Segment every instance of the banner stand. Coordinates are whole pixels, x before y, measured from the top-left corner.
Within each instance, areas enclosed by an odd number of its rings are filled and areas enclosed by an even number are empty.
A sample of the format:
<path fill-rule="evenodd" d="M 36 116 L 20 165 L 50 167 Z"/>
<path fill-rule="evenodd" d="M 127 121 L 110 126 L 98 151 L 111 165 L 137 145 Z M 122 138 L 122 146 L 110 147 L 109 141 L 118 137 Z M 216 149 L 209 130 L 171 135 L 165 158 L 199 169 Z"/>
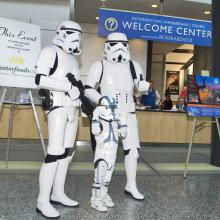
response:
<path fill-rule="evenodd" d="M 16 93 L 16 89 L 17 88 L 13 87 L 13 97 L 12 101 L 6 102 L 4 102 L 4 100 L 7 90 L 7 88 L 4 88 L 1 98 L 0 103 L 0 115 L 1 113 L 2 105 L 5 104 L 10 104 L 10 113 L 8 127 L 8 140 L 6 150 L 6 155 L 5 164 L 6 168 L 8 168 L 9 154 L 11 138 L 12 138 L 13 120 L 14 116 L 14 112 L 16 108 L 16 105 L 24 105 L 31 104 L 34 115 L 37 128 L 39 136 L 41 140 L 42 147 L 44 155 L 46 156 L 46 149 L 42 133 L 40 125 L 38 116 L 36 110 L 35 105 L 32 94 L 31 90 L 28 91 L 30 99 L 30 102 L 26 103 L 16 102 L 15 91 Z"/>
<path fill-rule="evenodd" d="M 0 104 L 0 112 L 1 114 L 2 104 L 3 106 L 3 101 L 5 98 L 6 93 L 7 89 L 5 87 L 4 89 L 1 97 Z"/>
<path fill-rule="evenodd" d="M 193 123 L 191 136 L 190 141 L 188 148 L 187 159 L 186 157 L 185 167 L 184 176 L 183 176 L 185 179 L 187 174 L 189 162 L 191 154 L 193 141 L 194 140 L 194 136 L 196 132 L 200 129 L 202 128 L 200 127 L 207 123 L 216 123 L 217 128 L 219 136 L 220 139 L 220 129 L 218 119 L 216 116 L 214 121 L 212 120 L 209 121 L 199 120 L 199 122 L 202 122 L 198 125 L 197 126 L 198 117 L 194 117 L 194 119 Z"/>

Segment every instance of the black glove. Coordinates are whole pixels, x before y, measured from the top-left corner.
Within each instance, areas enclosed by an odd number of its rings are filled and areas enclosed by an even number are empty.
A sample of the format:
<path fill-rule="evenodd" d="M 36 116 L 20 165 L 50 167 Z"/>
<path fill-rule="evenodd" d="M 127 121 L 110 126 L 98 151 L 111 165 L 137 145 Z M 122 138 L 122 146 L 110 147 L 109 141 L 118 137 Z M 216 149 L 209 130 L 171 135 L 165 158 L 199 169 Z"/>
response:
<path fill-rule="evenodd" d="M 69 72 L 66 76 L 68 79 L 72 84 L 72 85 L 76 86 L 77 82 L 77 81 L 74 75 L 70 73 Z"/>
<path fill-rule="evenodd" d="M 69 72 L 66 76 L 68 79 L 72 84 L 74 86 L 78 88 L 80 92 L 80 95 L 84 95 L 84 91 L 85 91 L 82 81 L 80 80 L 77 81 L 74 75 L 70 73 Z"/>

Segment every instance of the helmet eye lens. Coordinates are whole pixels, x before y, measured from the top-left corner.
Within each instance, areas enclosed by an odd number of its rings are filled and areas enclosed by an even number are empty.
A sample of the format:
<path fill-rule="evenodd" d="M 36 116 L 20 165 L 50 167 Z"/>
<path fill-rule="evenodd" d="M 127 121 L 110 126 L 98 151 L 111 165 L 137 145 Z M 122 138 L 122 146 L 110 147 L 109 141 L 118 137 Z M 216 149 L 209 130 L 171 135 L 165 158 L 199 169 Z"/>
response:
<path fill-rule="evenodd" d="M 127 43 L 123 43 L 124 46 L 127 47 Z"/>
<path fill-rule="evenodd" d="M 111 47 L 116 45 L 118 43 L 114 43 L 113 42 L 109 43 Z"/>
<path fill-rule="evenodd" d="M 76 33 L 72 31 L 66 31 L 66 34 L 70 35 L 71 34 Z"/>

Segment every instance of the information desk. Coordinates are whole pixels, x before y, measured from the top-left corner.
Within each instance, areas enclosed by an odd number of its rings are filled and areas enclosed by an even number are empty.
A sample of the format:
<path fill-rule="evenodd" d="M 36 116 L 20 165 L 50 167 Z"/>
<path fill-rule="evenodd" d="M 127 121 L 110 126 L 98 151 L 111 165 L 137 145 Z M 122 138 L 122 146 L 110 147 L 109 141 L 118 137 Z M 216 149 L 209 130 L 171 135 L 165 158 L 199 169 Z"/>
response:
<path fill-rule="evenodd" d="M 155 110 L 137 110 L 137 117 L 139 126 L 140 140 L 141 142 L 154 143 L 188 143 L 191 133 L 193 118 L 186 115 L 186 113 L 182 112 L 159 111 Z M 14 116 L 12 138 L 38 139 L 39 137 L 36 126 L 32 108 L 27 106 L 17 106 Z M 7 138 L 8 127 L 8 123 L 10 110 L 10 106 L 4 104 L 2 111 L 0 119 L 0 138 Z M 90 141 L 89 127 L 89 123 L 87 118 L 83 118 L 79 117 L 79 126 L 77 136 L 77 140 L 86 141 Z M 211 141 L 211 126 L 207 124 L 205 128 L 204 126 L 197 134 L 196 132 L 194 143 L 198 143 L 209 144 Z M 47 119 L 45 114 L 39 105 L 36 108 L 40 122 L 43 132 L 43 136 L 46 140 L 48 136 L 47 129 Z"/>

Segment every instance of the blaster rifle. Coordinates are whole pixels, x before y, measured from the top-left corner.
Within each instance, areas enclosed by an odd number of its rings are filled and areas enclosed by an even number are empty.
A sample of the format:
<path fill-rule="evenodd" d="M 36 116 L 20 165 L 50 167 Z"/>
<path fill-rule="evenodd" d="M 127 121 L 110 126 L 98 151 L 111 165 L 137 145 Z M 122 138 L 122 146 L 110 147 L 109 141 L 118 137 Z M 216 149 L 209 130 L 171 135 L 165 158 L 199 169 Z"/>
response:
<path fill-rule="evenodd" d="M 81 80 L 76 80 L 75 76 L 73 74 L 69 73 L 66 76 L 70 82 L 71 82 L 73 86 L 77 87 L 79 90 L 80 94 L 79 98 L 82 104 L 81 105 L 82 112 L 86 114 L 89 118 L 91 122 L 92 119 L 93 113 L 95 107 L 92 103 L 85 95 L 85 89 Z"/>

